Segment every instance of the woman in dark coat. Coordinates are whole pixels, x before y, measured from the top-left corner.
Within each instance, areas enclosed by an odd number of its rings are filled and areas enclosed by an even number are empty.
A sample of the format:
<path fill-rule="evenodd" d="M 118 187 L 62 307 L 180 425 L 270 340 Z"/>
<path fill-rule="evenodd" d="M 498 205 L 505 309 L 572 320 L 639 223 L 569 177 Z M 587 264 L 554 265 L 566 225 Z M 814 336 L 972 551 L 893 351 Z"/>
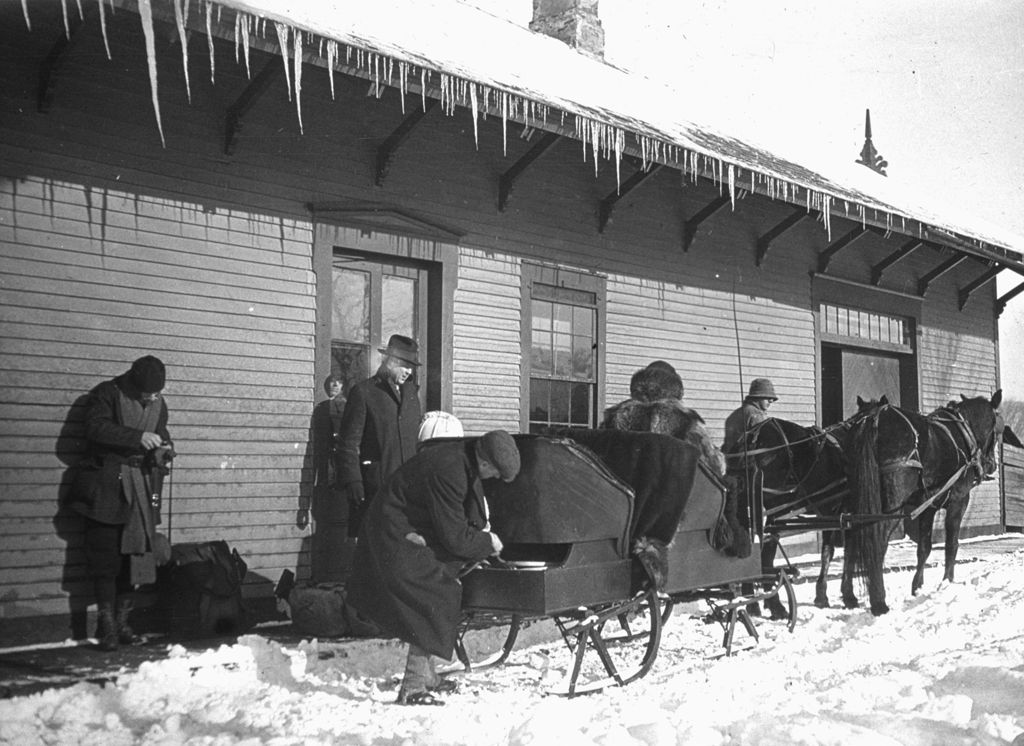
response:
<path fill-rule="evenodd" d="M 430 656 L 452 659 L 461 609 L 461 585 L 457 576 L 464 566 L 501 552 L 501 540 L 485 529 L 482 479 L 500 478 L 509 483 L 519 473 L 519 452 L 509 433 L 494 430 L 475 440 L 439 442 L 425 447 L 394 474 L 366 512 L 356 552 L 353 574 L 347 586 L 347 603 L 380 627 L 382 634 L 409 642 L 409 654 L 398 702 L 404 704 L 441 704 L 429 691 L 444 689 Z"/>
<path fill-rule="evenodd" d="M 85 425 L 88 453 L 80 465 L 72 491 L 70 507 L 85 517 L 85 554 L 88 574 L 93 582 L 98 610 L 97 637 L 101 648 L 109 651 L 132 641 L 134 635 L 126 622 L 132 607 L 131 593 L 135 585 L 156 582 L 155 534 L 157 518 L 153 501 L 159 498 L 158 471 L 164 469 L 174 454 L 167 426 L 169 409 L 160 394 L 165 385 L 165 366 L 157 357 L 145 356 L 135 361 L 128 372 L 99 385 L 91 391 L 86 404 Z"/>

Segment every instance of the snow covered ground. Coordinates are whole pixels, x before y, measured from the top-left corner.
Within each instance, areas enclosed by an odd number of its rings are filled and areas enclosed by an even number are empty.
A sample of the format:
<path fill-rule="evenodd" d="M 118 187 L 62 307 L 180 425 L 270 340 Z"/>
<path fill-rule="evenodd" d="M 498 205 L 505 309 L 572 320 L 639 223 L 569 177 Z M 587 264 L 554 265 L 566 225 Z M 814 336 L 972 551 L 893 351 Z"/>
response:
<path fill-rule="evenodd" d="M 1008 554 L 958 566 L 956 583 L 936 586 L 940 570 L 929 570 L 924 593 L 909 598 L 910 573 L 898 572 L 886 575 L 892 613 L 876 619 L 863 610 L 817 609 L 810 605 L 813 584 L 798 584 L 799 622 L 793 635 L 780 622 L 760 622 L 761 642 L 755 647 L 738 631 L 736 656 L 721 658 L 721 627 L 703 623 L 697 614 L 675 613 L 666 626 L 658 658 L 649 676 L 628 686 L 570 700 L 544 693 L 564 672 L 570 658 L 560 642 L 516 650 L 504 668 L 469 675 L 443 708 L 395 706 L 396 680 L 366 675 L 377 667 L 356 657 L 324 657 L 316 641 L 289 648 L 253 634 L 235 645 L 199 654 L 173 648 L 169 659 L 147 663 L 106 686 L 84 683 L 0 702 L 0 743 L 27 744 L 201 744 L 213 746 L 271 744 L 451 745 L 468 744 L 601 746 L 749 744 L 1024 744 L 1024 549 Z"/>

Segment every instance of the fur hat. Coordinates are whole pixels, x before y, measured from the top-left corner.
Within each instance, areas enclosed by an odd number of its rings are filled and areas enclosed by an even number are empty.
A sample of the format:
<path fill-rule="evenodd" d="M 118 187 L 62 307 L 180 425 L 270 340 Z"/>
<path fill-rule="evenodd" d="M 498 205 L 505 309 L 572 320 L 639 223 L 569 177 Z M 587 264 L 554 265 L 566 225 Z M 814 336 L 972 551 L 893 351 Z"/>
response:
<path fill-rule="evenodd" d="M 404 335 L 393 334 L 389 339 L 387 347 L 377 349 L 380 353 L 403 361 L 412 366 L 419 366 L 420 364 L 418 357 L 418 343 L 413 339 Z"/>
<path fill-rule="evenodd" d="M 510 482 L 518 475 L 521 464 L 519 450 L 512 436 L 504 430 L 494 430 L 484 434 L 478 441 L 478 447 L 480 456 L 497 468 L 503 481 Z"/>
<path fill-rule="evenodd" d="M 129 376 L 132 383 L 137 390 L 144 393 L 154 393 L 159 392 L 164 388 L 166 379 L 166 370 L 162 361 L 150 354 L 134 361 L 129 372 Z"/>
<path fill-rule="evenodd" d="M 684 392 L 682 379 L 670 364 L 661 360 L 653 362 L 643 369 L 636 371 L 631 378 L 630 387 L 630 396 L 634 399 L 646 402 L 662 399 L 682 399 Z"/>

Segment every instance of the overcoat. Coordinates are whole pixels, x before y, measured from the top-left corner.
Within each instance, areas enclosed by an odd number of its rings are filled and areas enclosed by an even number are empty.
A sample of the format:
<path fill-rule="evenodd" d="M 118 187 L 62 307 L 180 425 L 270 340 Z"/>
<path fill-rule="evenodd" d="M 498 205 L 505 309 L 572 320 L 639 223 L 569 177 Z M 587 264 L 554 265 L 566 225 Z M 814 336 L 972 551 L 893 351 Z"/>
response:
<path fill-rule="evenodd" d="M 366 500 L 372 500 L 390 474 L 416 453 L 418 431 L 421 412 L 417 386 L 409 380 L 400 387 L 401 395 L 397 395 L 383 371 L 378 371 L 374 376 L 353 386 L 344 409 L 338 436 L 338 487 L 343 488 L 352 483 L 363 481 Z"/>
<path fill-rule="evenodd" d="M 768 419 L 769 415 L 752 401 L 746 400 L 742 405 L 731 413 L 726 420 L 724 428 L 725 434 L 722 451 L 726 453 L 732 453 L 742 446 L 747 433 L 756 425 Z"/>
<path fill-rule="evenodd" d="M 85 435 L 88 444 L 85 458 L 80 463 L 70 499 L 70 507 L 89 518 L 106 524 L 125 524 L 129 519 L 132 506 L 122 491 L 122 464 L 142 470 L 146 451 L 141 444 L 142 430 L 123 424 L 122 395 L 133 398 L 138 396 L 127 373 L 112 380 L 101 383 L 91 391 L 86 402 Z M 155 431 L 166 442 L 171 442 L 167 427 L 168 413 L 166 401 L 162 397 L 148 406 L 160 406 Z M 150 508 L 147 500 L 144 510 Z"/>
<path fill-rule="evenodd" d="M 484 530 L 483 493 L 472 442 L 459 440 L 427 445 L 392 476 L 366 512 L 355 554 L 354 569 L 347 586 L 347 602 L 381 628 L 382 634 L 416 644 L 429 653 L 450 660 L 452 656 L 461 609 L 462 587 L 457 575 L 465 564 L 485 559 L 493 552 L 490 534 Z M 426 546 L 409 541 L 408 534 L 423 536 Z"/>

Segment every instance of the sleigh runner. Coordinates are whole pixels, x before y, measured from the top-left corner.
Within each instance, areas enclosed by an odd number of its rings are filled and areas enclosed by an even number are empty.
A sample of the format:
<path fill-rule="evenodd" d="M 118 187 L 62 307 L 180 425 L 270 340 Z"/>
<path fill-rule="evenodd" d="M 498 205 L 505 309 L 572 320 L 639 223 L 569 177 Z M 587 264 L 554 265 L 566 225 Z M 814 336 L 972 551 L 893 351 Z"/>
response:
<path fill-rule="evenodd" d="M 664 435 L 612 431 L 573 431 L 573 439 L 516 435 L 523 466 L 519 477 L 510 484 L 487 484 L 492 526 L 506 544 L 501 560 L 481 564 L 463 577 L 463 620 L 456 652 L 466 671 L 502 664 L 510 655 L 522 626 L 534 619 L 553 619 L 574 658 L 562 693 L 571 696 L 637 680 L 649 671 L 657 657 L 662 628 L 677 602 L 702 599 L 710 604 L 713 618 L 723 624 L 723 645 L 730 654 L 737 623 L 756 639 L 757 631 L 745 608 L 749 602 L 781 597 L 790 630 L 795 626 L 795 599 L 787 572 L 762 573 L 760 550 L 761 532 L 756 526 L 743 553 L 718 545 L 728 490 L 726 484 L 703 465 L 694 446 Z M 467 634 L 498 625 L 508 625 L 507 636 L 499 652 L 488 660 L 473 662 L 468 653 Z M 766 588 L 754 594 L 741 594 L 741 584 Z"/>

